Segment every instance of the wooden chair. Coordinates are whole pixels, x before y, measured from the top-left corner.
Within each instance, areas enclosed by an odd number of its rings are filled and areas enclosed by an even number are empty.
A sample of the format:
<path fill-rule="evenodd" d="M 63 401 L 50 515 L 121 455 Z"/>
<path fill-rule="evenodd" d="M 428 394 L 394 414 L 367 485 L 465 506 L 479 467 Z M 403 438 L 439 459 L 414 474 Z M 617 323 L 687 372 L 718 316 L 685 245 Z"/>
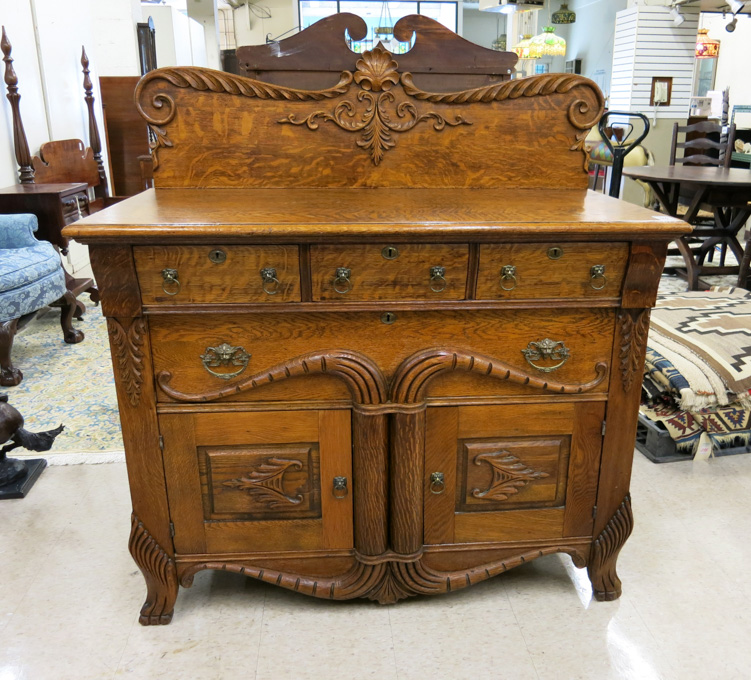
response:
<path fill-rule="evenodd" d="M 684 126 L 675 123 L 673 128 L 669 164 L 697 165 L 729 168 L 735 136 L 735 125 L 731 124 L 725 133 L 725 126 L 711 121 L 703 121 Z M 692 251 L 699 253 L 707 239 L 716 237 L 714 212 L 707 206 L 700 209 L 691 223 L 696 227 L 692 235 L 683 239 Z M 687 213 L 693 195 L 681 191 L 679 198 L 678 216 L 683 218 Z M 720 266 L 724 266 L 727 253 L 727 244 L 721 243 Z M 706 256 L 710 262 L 713 258 L 714 248 L 707 251 Z M 699 256 L 699 264 L 703 264 L 705 253 Z M 679 135 L 685 135 L 684 141 L 678 142 Z M 677 254 L 677 250 L 670 249 L 668 254 Z M 678 156 L 678 149 L 682 150 L 682 156 Z"/>

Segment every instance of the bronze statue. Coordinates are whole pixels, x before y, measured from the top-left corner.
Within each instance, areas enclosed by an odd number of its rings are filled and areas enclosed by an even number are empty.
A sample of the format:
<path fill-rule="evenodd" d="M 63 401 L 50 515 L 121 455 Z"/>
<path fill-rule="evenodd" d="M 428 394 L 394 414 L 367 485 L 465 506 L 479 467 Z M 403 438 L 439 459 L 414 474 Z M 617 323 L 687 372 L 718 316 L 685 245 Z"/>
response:
<path fill-rule="evenodd" d="M 35 461 L 24 461 L 7 457 L 8 452 L 18 447 L 37 452 L 48 451 L 52 446 L 55 439 L 64 429 L 63 425 L 49 431 L 34 433 L 23 429 L 24 420 L 19 411 L 9 404 L 7 395 L 0 395 L 0 444 L 10 443 L 0 449 L 0 495 L 4 487 L 21 481 L 29 472 L 29 465 Z"/>

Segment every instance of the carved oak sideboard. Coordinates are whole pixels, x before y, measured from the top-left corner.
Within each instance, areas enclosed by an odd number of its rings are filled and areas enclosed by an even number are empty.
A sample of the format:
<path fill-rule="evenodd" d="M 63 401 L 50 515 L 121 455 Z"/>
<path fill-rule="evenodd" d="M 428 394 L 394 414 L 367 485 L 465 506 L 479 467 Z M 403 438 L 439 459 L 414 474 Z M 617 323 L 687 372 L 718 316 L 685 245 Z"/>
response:
<path fill-rule="evenodd" d="M 593 82 L 576 75 L 553 74 L 518 80 L 502 79 L 464 91 L 428 91 L 397 65 L 400 57 L 378 47 L 357 56 L 328 88 L 305 90 L 197 68 L 164 68 L 146 74 L 136 90 L 137 103 L 154 136 L 155 188 L 68 227 L 66 235 L 88 244 L 108 323 L 133 503 L 130 549 L 149 589 L 140 623 L 169 623 L 178 591 L 202 569 L 226 569 L 322 599 L 365 598 L 388 604 L 413 595 L 459 590 L 543 555 L 563 551 L 588 571 L 598 600 L 620 596 L 615 560 L 632 527 L 629 481 L 647 328 L 668 241 L 685 232 L 687 224 L 588 191 L 583 139 L 602 114 L 603 97 Z M 430 39 L 444 41 L 448 73 L 454 37 L 436 30 Z"/>

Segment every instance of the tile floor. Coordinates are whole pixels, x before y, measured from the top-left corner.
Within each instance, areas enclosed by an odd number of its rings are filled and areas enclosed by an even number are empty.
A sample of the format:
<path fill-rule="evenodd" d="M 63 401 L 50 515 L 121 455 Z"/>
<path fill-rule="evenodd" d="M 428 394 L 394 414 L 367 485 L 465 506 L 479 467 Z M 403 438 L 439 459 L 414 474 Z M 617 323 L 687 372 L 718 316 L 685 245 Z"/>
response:
<path fill-rule="evenodd" d="M 136 619 L 144 593 L 143 580 L 125 548 L 129 529 L 129 502 L 124 464 L 49 467 L 25 501 L 2 501 L 0 528 L 0 680 L 77 680 L 122 678 L 303 680 L 376 678 L 380 680 L 548 679 L 555 680 L 627 678 L 631 680 L 748 679 L 751 675 L 751 611 L 748 606 L 751 584 L 746 572 L 751 560 L 749 497 L 751 493 L 751 455 L 727 457 L 704 463 L 651 464 L 637 453 L 632 487 L 636 527 L 618 562 L 625 593 L 617 603 L 593 603 L 587 575 L 562 556 L 548 556 L 472 588 L 436 598 L 411 599 L 389 607 L 358 601 L 340 603 L 316 600 L 227 573 L 201 572 L 190 590 L 181 590 L 171 626 L 142 628 Z"/>

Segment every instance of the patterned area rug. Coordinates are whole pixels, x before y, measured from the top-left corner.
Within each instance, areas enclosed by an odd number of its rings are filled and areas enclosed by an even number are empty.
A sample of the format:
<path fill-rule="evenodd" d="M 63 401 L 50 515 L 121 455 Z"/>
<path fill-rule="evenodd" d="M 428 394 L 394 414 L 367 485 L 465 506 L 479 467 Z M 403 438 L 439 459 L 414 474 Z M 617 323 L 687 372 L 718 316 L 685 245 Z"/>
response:
<path fill-rule="evenodd" d="M 52 450 L 44 455 L 49 461 L 56 454 L 71 453 L 106 453 L 122 451 L 123 447 L 106 326 L 100 307 L 91 305 L 86 294 L 80 298 L 87 304 L 87 310 L 82 321 L 74 320 L 74 327 L 85 332 L 85 338 L 80 344 L 68 345 L 63 342 L 58 310 L 51 310 L 28 325 L 15 339 L 12 353 L 14 365 L 21 369 L 25 377 L 19 386 L 0 389 L 8 395 L 10 403 L 21 412 L 25 419 L 25 427 L 30 430 L 47 430 L 64 423 L 66 429 L 57 439 Z M 112 460 L 113 456 L 102 455 L 102 462 Z"/>

